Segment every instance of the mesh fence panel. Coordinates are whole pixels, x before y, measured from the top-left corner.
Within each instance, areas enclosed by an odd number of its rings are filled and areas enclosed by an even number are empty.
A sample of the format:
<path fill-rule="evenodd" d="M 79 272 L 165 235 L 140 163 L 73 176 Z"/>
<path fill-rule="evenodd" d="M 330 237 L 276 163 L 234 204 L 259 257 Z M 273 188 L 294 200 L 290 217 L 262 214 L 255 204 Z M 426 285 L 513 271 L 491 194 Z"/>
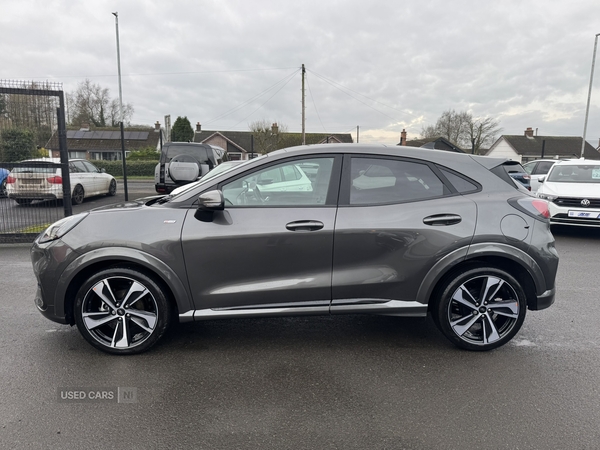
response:
<path fill-rule="evenodd" d="M 23 164 L 18 162 L 36 159 L 47 158 L 49 154 L 45 147 L 52 137 L 66 131 L 59 129 L 59 114 L 65 114 L 60 108 L 63 94 L 61 83 L 0 80 L 0 243 L 30 241 L 49 224 L 65 216 L 65 206 L 62 201 L 62 176 L 58 160 Z"/>

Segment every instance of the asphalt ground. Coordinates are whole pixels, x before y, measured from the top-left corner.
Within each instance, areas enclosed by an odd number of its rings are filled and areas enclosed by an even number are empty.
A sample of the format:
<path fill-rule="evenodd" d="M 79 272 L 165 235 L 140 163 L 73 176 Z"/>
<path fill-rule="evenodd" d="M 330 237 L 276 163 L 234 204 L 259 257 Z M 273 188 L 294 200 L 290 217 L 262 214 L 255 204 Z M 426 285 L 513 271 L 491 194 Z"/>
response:
<path fill-rule="evenodd" d="M 165 448 L 250 449 L 596 449 L 600 447 L 600 313 L 596 283 L 599 278 L 600 230 L 556 230 L 557 246 L 561 259 L 556 303 L 545 311 L 529 312 L 522 330 L 511 343 L 492 352 L 474 353 L 456 349 L 444 339 L 430 320 L 369 316 L 352 316 L 223 320 L 179 325 L 164 341 L 148 353 L 130 357 L 111 356 L 93 349 L 74 328 L 49 322 L 34 308 L 35 280 L 31 268 L 28 245 L 0 245 L 0 443 L 1 448 L 69 449 L 96 448 L 161 449 Z M 69 398 L 83 392 L 86 399 Z"/>

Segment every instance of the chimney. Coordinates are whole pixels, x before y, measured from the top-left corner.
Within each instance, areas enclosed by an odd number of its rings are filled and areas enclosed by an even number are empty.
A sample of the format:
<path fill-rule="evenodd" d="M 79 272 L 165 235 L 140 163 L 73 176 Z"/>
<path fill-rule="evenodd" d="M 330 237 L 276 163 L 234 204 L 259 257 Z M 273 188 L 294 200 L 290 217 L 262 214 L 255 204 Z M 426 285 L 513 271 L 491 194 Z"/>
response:
<path fill-rule="evenodd" d="M 272 126 L 272 134 L 274 135 L 278 134 L 278 125 L 277 123 L 273 123 Z"/>
<path fill-rule="evenodd" d="M 403 146 L 405 146 L 407 141 L 407 133 L 404 128 L 401 133 L 400 145 Z"/>
<path fill-rule="evenodd" d="M 160 131 L 160 122 L 158 121 L 156 121 L 155 126 L 155 130 L 153 131 L 158 132 Z"/>
<path fill-rule="evenodd" d="M 525 130 L 524 135 L 529 138 L 533 138 L 534 133 L 532 128 L 530 127 L 529 127 Z"/>
<path fill-rule="evenodd" d="M 201 132 L 201 126 L 200 122 L 197 122 L 196 127 L 196 132 L 199 133 Z"/>

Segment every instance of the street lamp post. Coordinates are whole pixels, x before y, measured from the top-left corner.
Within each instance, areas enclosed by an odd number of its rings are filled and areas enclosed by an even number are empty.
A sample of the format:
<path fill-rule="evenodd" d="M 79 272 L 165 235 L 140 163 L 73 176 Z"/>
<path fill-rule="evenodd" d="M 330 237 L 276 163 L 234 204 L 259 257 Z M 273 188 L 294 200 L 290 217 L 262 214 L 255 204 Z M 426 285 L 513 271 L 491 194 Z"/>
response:
<path fill-rule="evenodd" d="M 595 42 L 594 46 L 592 62 L 590 80 L 585 117 L 582 143 L 581 154 L 581 158 L 585 157 L 584 156 L 584 151 L 586 139 L 587 126 L 589 113 L 590 104 L 592 88 L 594 71 L 595 63 L 596 52 L 598 40 L 600 33 L 595 35 Z"/>
<path fill-rule="evenodd" d="M 118 12 L 111 13 L 115 16 L 116 36 L 117 51 L 118 73 L 119 94 L 120 110 L 120 125 L 121 145 L 122 163 L 124 186 L 124 193 L 125 201 L 128 201 L 128 191 L 127 180 L 126 161 L 124 139 L 124 119 L 122 99 L 121 73 L 120 56 L 119 34 L 118 19 Z"/>

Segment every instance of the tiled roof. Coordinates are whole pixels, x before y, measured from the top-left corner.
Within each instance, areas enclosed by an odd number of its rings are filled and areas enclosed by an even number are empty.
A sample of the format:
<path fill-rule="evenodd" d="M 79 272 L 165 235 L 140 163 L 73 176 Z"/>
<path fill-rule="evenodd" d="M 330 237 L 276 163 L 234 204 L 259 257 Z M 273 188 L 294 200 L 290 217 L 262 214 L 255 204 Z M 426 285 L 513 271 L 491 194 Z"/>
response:
<path fill-rule="evenodd" d="M 67 130 L 67 149 L 70 151 L 121 151 L 120 128 L 101 128 L 90 131 L 74 130 Z M 157 148 L 161 134 L 153 128 L 128 128 L 124 130 L 125 145 L 125 149 L 129 151 L 133 151 L 149 147 Z M 58 135 L 55 133 L 45 147 L 52 150 L 59 150 Z"/>
<path fill-rule="evenodd" d="M 453 151 L 459 153 L 465 153 L 465 151 L 451 142 L 445 138 L 441 137 L 434 138 L 428 138 L 414 139 L 406 142 L 406 146 L 419 147 L 442 150 Z"/>
<path fill-rule="evenodd" d="M 557 155 L 561 158 L 579 158 L 581 154 L 582 137 L 548 136 L 539 136 L 529 137 L 522 135 L 504 135 L 502 136 L 519 155 L 533 157 L 541 157 L 542 144 L 545 139 L 544 157 L 552 158 Z M 584 150 L 584 157 L 592 159 L 600 159 L 600 153 L 593 148 L 587 141 Z"/>
<path fill-rule="evenodd" d="M 251 140 L 252 132 L 236 131 L 224 131 L 204 130 L 195 134 L 194 138 L 194 142 L 203 142 L 215 134 L 219 133 L 229 140 L 246 150 L 247 152 L 251 152 Z M 315 133 L 305 133 L 306 145 L 311 145 L 326 142 L 328 137 L 333 137 L 340 142 L 345 143 L 353 143 L 352 135 L 348 133 L 337 134 Z M 302 137 L 301 133 L 282 133 L 280 145 L 277 148 L 281 148 L 302 145 Z"/>

